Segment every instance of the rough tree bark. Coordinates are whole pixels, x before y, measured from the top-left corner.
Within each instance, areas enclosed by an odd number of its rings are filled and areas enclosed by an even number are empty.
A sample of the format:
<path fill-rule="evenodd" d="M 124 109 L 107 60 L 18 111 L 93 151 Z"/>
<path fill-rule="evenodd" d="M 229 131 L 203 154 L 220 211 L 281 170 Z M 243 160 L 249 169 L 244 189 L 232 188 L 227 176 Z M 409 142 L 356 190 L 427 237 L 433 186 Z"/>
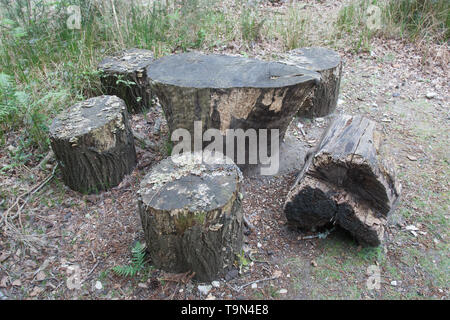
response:
<path fill-rule="evenodd" d="M 188 129 L 192 136 L 194 132 L 194 121 L 202 121 L 203 131 L 212 128 L 219 129 L 224 136 L 227 129 L 279 129 L 279 137 L 282 139 L 289 124 L 301 104 L 313 88 L 320 77 L 318 73 L 281 63 L 275 62 L 268 62 L 240 57 L 221 55 L 208 55 L 197 53 L 183 53 L 164 57 L 155 61 L 149 69 L 149 77 L 152 91 L 156 94 L 163 108 L 171 132 L 179 128 Z"/>
<path fill-rule="evenodd" d="M 293 186 L 287 198 L 284 209 L 288 221 L 292 224 L 308 230 L 327 225 L 331 222 L 336 223 L 351 233 L 361 245 L 377 246 L 382 242 L 388 215 L 392 209 L 399 195 L 401 186 L 396 182 L 394 167 L 382 143 L 382 137 L 380 132 L 376 130 L 376 123 L 360 116 L 343 115 L 336 118 L 325 133 L 315 152 L 308 155 L 303 169 Z"/>
<path fill-rule="evenodd" d="M 115 95 L 124 100 L 130 113 L 137 113 L 149 107 L 152 101 L 152 94 L 148 84 L 147 73 L 148 66 L 154 61 L 154 57 L 152 51 L 133 48 L 116 53 L 115 56 L 107 57 L 99 63 L 98 68 L 102 73 L 101 78 L 102 85 L 106 94 L 111 95 Z"/>
<path fill-rule="evenodd" d="M 283 62 L 320 73 L 321 79 L 320 83 L 316 86 L 309 97 L 308 96 L 299 109 L 298 116 L 308 118 L 325 116 L 331 114 L 336 108 L 339 92 L 342 73 L 342 64 L 339 54 L 329 49 L 316 47 L 310 48 L 301 48 L 290 51 L 284 56 Z"/>
<path fill-rule="evenodd" d="M 133 136 L 128 123 L 128 115 L 124 101 L 115 96 L 99 96 L 76 104 L 61 114 L 57 116 L 50 127 L 50 139 L 52 148 L 60 165 L 65 184 L 74 190 L 86 193 L 93 193 L 108 189 L 119 184 L 124 176 L 132 171 L 136 164 L 136 156 Z"/>
<path fill-rule="evenodd" d="M 211 162 L 196 162 L 196 156 L 200 153 L 186 153 L 167 158 L 154 167 L 150 173 L 146 175 L 141 184 L 139 194 L 139 210 L 146 240 L 152 261 L 155 266 L 170 272 L 195 272 L 195 278 L 202 281 L 211 281 L 223 275 L 227 268 L 232 266 L 242 247 L 242 225 L 241 196 L 240 191 L 242 176 L 238 167 L 233 164 L 211 164 Z"/>

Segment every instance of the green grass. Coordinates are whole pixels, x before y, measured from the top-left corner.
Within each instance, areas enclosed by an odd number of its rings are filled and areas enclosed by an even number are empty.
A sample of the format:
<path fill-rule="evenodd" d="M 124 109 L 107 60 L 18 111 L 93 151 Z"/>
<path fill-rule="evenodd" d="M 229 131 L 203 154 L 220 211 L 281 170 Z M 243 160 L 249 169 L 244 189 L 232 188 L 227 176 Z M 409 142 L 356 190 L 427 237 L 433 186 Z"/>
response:
<path fill-rule="evenodd" d="M 62 1 L 54 1 L 51 6 L 39 0 L 33 8 L 28 8 L 28 1 L 20 0 L 6 6 L 7 0 L 0 0 L 2 6 L 0 16 L 0 144 L 5 145 L 7 135 L 12 133 L 18 136 L 19 146 L 14 162 L 20 164 L 38 158 L 49 149 L 48 127 L 53 117 L 62 110 L 79 101 L 102 93 L 99 74 L 96 69 L 97 64 L 103 57 L 121 49 L 133 47 L 145 48 L 153 51 L 157 57 L 179 51 L 190 49 L 207 49 L 241 38 L 247 41 L 258 41 L 261 34 L 260 30 L 263 22 L 256 11 L 243 10 L 240 16 L 226 14 L 219 9 L 216 0 L 193 0 L 185 1 L 183 6 L 176 5 L 175 1 L 156 1 L 151 6 L 120 0 L 102 3 L 84 0 Z M 65 24 L 68 18 L 67 9 L 68 4 L 80 5 L 82 17 L 80 30 L 69 30 Z M 119 12 L 120 16 L 116 21 L 114 12 Z"/>
<path fill-rule="evenodd" d="M 248 42 L 257 41 L 261 39 L 262 28 L 265 22 L 265 18 L 261 17 L 256 10 L 242 10 L 240 17 L 240 27 L 243 40 Z"/>
<path fill-rule="evenodd" d="M 439 41 L 448 41 L 450 34 L 450 2 L 447 0 L 397 0 L 393 1 L 388 1 L 388 3 L 384 8 L 384 15 L 388 30 L 392 33 L 415 40 L 423 38 Z"/>
<path fill-rule="evenodd" d="M 35 6 L 29 8 L 29 0 L 14 1 L 10 6 L 8 0 L 0 0 L 0 107 L 0 145 L 5 145 L 7 140 L 4 134 L 13 132 L 19 136 L 19 149 L 14 161 L 23 164 L 49 150 L 47 131 L 52 118 L 60 111 L 79 101 L 102 93 L 96 65 L 103 57 L 121 49 L 135 47 L 151 49 L 157 57 L 179 51 L 191 49 L 207 50 L 225 45 L 234 41 L 250 44 L 263 41 L 280 41 L 284 51 L 311 44 L 308 36 L 311 19 L 300 5 L 290 5 L 282 15 L 268 15 L 262 12 L 258 6 L 247 6 L 244 1 L 237 1 L 237 11 L 232 13 L 222 11 L 220 0 L 189 0 L 180 5 L 175 0 L 136 3 L 122 0 L 99 2 L 84 0 L 35 1 Z M 369 5 L 374 4 L 382 7 L 383 29 L 378 34 L 394 34 L 415 39 L 422 37 L 444 41 L 448 39 L 449 13 L 448 1 L 414 0 L 388 1 L 365 0 L 353 2 L 341 9 L 336 25 L 339 35 L 351 34 L 355 51 L 370 50 L 370 39 L 376 34 L 365 27 L 365 12 Z M 82 17 L 80 30 L 67 29 L 66 23 L 69 16 L 67 10 L 68 4 L 80 6 Z"/>
<path fill-rule="evenodd" d="M 276 15 L 266 22 L 266 27 L 265 32 L 271 40 L 280 40 L 283 48 L 286 51 L 301 47 L 310 45 L 311 41 L 308 37 L 308 27 L 311 23 L 311 17 L 305 13 L 301 6 L 294 4 L 288 7 L 284 15 Z"/>
<path fill-rule="evenodd" d="M 371 40 L 375 35 L 387 37 L 387 38 L 394 37 L 404 38 L 413 41 L 434 41 L 444 43 L 449 40 L 450 30 L 450 2 L 447 0 L 388 0 L 384 1 L 376 0 L 360 0 L 352 2 L 340 10 L 338 18 L 336 22 L 336 27 L 339 37 L 343 37 L 347 35 L 352 35 L 351 39 L 353 47 L 355 51 L 366 51 L 370 50 L 370 44 Z M 369 8 L 371 5 L 377 6 L 380 10 L 380 16 L 371 15 Z M 369 28 L 371 21 L 378 21 L 379 28 Z"/>

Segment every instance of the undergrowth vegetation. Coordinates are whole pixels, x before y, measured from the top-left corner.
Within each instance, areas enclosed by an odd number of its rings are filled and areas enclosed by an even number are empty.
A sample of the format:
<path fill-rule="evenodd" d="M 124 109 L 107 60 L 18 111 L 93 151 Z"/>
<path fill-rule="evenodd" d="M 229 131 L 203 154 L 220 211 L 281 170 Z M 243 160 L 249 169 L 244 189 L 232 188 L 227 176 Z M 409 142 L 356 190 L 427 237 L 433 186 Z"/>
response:
<path fill-rule="evenodd" d="M 175 52 L 197 49 L 206 51 L 227 46 L 231 43 L 239 43 L 241 53 L 246 54 L 246 49 L 257 43 L 280 43 L 283 50 L 310 45 L 307 36 L 311 17 L 305 16 L 303 7 L 293 2 L 282 15 L 271 15 L 261 9 L 255 1 L 235 0 L 233 9 L 222 0 L 169 0 L 165 1 L 83 0 L 0 0 L 0 147 L 15 144 L 11 150 L 16 160 L 23 163 L 33 157 L 37 160 L 48 150 L 47 128 L 52 118 L 60 111 L 76 102 L 102 93 L 96 68 L 98 62 L 105 56 L 124 48 L 137 47 L 153 50 L 157 57 Z M 338 35 L 352 34 L 355 50 L 368 49 L 372 36 L 381 35 L 408 37 L 413 40 L 426 39 L 433 41 L 447 41 L 449 34 L 449 2 L 445 0 L 411 0 L 389 1 L 363 0 L 353 2 L 341 10 L 335 24 Z M 367 10 L 370 5 L 378 5 L 381 9 L 382 28 L 371 32 L 367 27 Z M 68 9 L 69 5 L 79 5 L 81 16 L 81 29 L 69 29 L 67 23 L 72 14 Z"/>
<path fill-rule="evenodd" d="M 137 47 L 153 50 L 157 57 L 178 51 L 184 51 L 188 49 L 205 49 L 224 45 L 234 40 L 250 43 L 261 39 L 264 20 L 254 7 L 245 5 L 243 1 L 236 2 L 243 7 L 239 15 L 232 15 L 222 8 L 221 2 L 213 0 L 163 1 L 91 1 L 85 0 L 63 1 L 54 1 L 0 0 L 1 5 L 0 14 L 0 146 L 10 145 L 8 138 L 19 134 L 23 147 L 15 146 L 15 150 L 27 150 L 28 154 L 38 156 L 48 150 L 47 128 L 51 120 L 58 112 L 76 102 L 102 93 L 96 66 L 102 57 L 124 48 Z M 80 6 L 81 18 L 81 29 L 69 29 L 66 25 L 71 13 L 67 11 L 70 4 Z"/>
<path fill-rule="evenodd" d="M 351 3 L 340 10 L 336 25 L 338 35 L 342 37 L 346 34 L 351 34 L 355 51 L 364 50 L 368 50 L 370 45 L 371 38 L 376 35 L 388 38 L 394 37 L 403 38 L 412 41 L 430 41 L 444 43 L 449 40 L 450 30 L 450 2 L 447 0 L 360 0 Z"/>

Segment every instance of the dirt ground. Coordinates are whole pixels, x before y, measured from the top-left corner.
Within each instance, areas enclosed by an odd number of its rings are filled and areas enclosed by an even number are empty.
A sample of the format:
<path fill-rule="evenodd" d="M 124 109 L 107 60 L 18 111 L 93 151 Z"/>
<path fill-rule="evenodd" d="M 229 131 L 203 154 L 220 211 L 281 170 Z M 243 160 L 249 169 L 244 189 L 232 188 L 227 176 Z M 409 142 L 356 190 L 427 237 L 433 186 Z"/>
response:
<path fill-rule="evenodd" d="M 305 234 L 288 228 L 282 209 L 285 197 L 302 163 L 302 154 L 315 145 L 330 119 L 294 119 L 288 130 L 285 149 L 297 151 L 282 159 L 280 175 L 266 177 L 248 174 L 243 184 L 243 212 L 253 228 L 246 230 L 244 250 L 245 256 L 239 268 L 211 285 L 188 280 L 186 275 L 169 274 L 151 267 L 151 261 L 147 262 L 145 271 L 133 278 L 119 277 L 110 270 L 114 266 L 130 263 L 132 246 L 138 241 L 144 242 L 137 206 L 136 194 L 141 179 L 150 168 L 167 155 L 167 128 L 160 108 L 156 107 L 146 114 L 132 116 L 133 129 L 147 136 L 159 146 L 158 153 L 137 144 L 138 166 L 117 188 L 95 195 L 82 195 L 65 187 L 59 173 L 30 197 L 19 218 L 35 249 L 13 242 L 4 232 L 0 233 L 0 299 L 307 299 L 449 299 L 449 252 L 448 248 L 449 190 L 449 102 L 448 49 L 435 45 L 427 48 L 428 55 L 424 64 L 424 48 L 397 40 L 374 39 L 370 52 L 354 54 L 349 48 L 339 50 L 344 62 L 340 97 L 336 113 L 361 114 L 382 124 L 388 146 L 395 159 L 402 192 L 398 206 L 391 217 L 385 245 L 377 248 L 362 248 L 344 231 L 338 229 L 328 234 Z M 20 184 L 23 192 L 51 175 L 55 164 L 51 159 L 45 170 L 31 166 L 12 170 L 1 176 L 2 189 Z M 367 284 L 372 266 L 380 271 L 381 287 L 372 289 Z M 258 46 L 249 49 L 248 55 L 269 58 L 277 49 L 274 43 L 270 52 Z M 342 3 L 325 1 L 310 10 L 335 12 Z M 70 289 L 67 284 L 78 269 L 82 284 L 80 289 Z M 226 53 L 240 53 L 242 49 L 238 45 L 220 49 Z M 2 166 L 12 160 L 3 152 L 0 159 Z"/>

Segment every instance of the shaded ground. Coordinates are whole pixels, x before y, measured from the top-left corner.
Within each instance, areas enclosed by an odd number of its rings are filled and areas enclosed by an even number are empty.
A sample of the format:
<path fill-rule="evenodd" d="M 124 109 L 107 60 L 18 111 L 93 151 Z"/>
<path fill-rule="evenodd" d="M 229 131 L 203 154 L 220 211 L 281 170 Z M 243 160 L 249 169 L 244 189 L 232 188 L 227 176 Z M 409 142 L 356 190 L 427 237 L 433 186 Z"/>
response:
<path fill-rule="evenodd" d="M 212 287 L 208 295 L 218 299 L 257 298 L 272 299 L 334 298 L 353 299 L 424 298 L 447 299 L 449 294 L 449 252 L 448 248 L 449 188 L 449 105 L 448 48 L 432 47 L 427 62 L 423 64 L 423 49 L 394 40 L 386 41 L 374 40 L 371 53 L 353 54 L 343 48 L 339 50 L 344 59 L 343 76 L 338 113 L 362 114 L 382 124 L 392 153 L 395 157 L 403 195 L 388 227 L 386 244 L 380 248 L 362 249 L 344 231 L 336 230 L 325 238 L 304 239 L 305 234 L 288 228 L 282 212 L 282 205 L 297 171 L 289 169 L 287 163 L 296 164 L 294 156 L 286 162 L 281 175 L 273 177 L 247 176 L 244 183 L 244 213 L 254 228 L 246 237 L 245 256 L 240 262 L 240 274 L 230 274 L 227 281 L 222 279 L 218 288 Z M 192 281 L 182 282 L 184 275 L 171 275 L 152 268 L 150 260 L 145 271 L 135 278 L 122 278 L 109 271 L 111 267 L 128 263 L 131 257 L 131 248 L 136 241 L 144 242 L 137 208 L 136 192 L 141 178 L 167 151 L 166 139 L 167 129 L 159 108 L 146 114 L 133 117 L 133 126 L 136 131 L 146 134 L 159 145 L 158 153 L 138 147 L 138 168 L 113 190 L 96 195 L 80 195 L 64 186 L 57 170 L 54 179 L 32 194 L 19 219 L 36 248 L 32 250 L 9 239 L 4 233 L 0 235 L 0 297 L 54 299 L 72 298 L 79 299 L 190 299 L 207 298 L 198 291 L 198 283 Z M 14 189 L 17 196 L 45 179 L 56 165 L 50 160 L 45 169 L 22 166 L 2 173 L 1 190 Z M 303 120 L 294 119 L 289 129 L 287 140 L 291 146 L 297 143 L 306 150 L 317 143 L 319 134 L 329 119 Z M 380 289 L 368 290 L 368 268 L 374 265 L 379 267 L 381 279 Z M 78 265 L 83 288 L 71 290 L 66 286 Z M 269 58 L 278 49 L 274 48 L 250 48 L 248 55 Z M 5 149 L 0 158 L 3 167 L 12 161 Z M 239 53 L 242 48 L 231 46 L 220 50 L 229 53 Z M 324 10 L 335 10 L 337 5 L 324 3 Z M 154 128 L 157 122 L 162 123 L 160 132 Z M 405 228 L 412 225 L 418 229 L 410 231 Z M 102 286 L 94 288 L 99 280 Z M 321 10 L 317 6 L 310 10 Z"/>

